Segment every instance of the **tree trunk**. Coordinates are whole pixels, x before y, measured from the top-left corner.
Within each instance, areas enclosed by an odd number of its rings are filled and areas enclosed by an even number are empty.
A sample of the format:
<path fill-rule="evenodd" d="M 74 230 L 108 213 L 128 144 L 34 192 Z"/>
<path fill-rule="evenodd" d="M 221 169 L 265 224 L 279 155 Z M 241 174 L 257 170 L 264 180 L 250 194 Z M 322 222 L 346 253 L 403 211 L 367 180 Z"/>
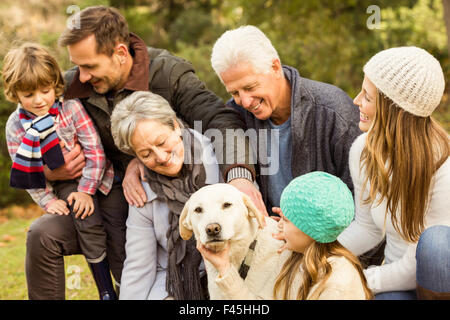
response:
<path fill-rule="evenodd" d="M 444 11 L 444 18 L 446 26 L 447 32 L 447 45 L 449 56 L 450 58 L 450 0 L 442 0 Z"/>

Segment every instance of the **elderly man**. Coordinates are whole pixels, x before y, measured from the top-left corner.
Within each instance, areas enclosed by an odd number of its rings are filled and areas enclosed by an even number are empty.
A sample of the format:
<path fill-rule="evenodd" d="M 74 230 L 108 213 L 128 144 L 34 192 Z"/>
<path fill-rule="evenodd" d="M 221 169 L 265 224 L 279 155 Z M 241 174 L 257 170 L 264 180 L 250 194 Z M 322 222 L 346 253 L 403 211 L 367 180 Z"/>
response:
<path fill-rule="evenodd" d="M 225 107 L 221 99 L 205 88 L 204 84 L 197 78 L 191 64 L 171 54 L 165 50 L 147 47 L 141 38 L 129 32 L 126 19 L 115 9 L 102 6 L 85 8 L 74 17 L 76 23 L 73 28 L 66 28 L 59 40 L 60 45 L 67 46 L 71 61 L 77 66 L 67 72 L 65 76 L 66 84 L 65 99 L 79 98 L 97 127 L 107 157 L 113 164 L 115 176 L 114 184 L 106 202 L 110 205 L 101 212 L 107 236 L 107 253 L 110 267 L 116 283 L 120 283 L 125 253 L 125 225 L 128 213 L 128 203 L 141 208 L 148 199 L 140 181 L 140 173 L 143 167 L 135 158 L 122 152 L 115 146 L 111 131 L 110 117 L 116 105 L 135 91 L 151 91 L 165 97 L 179 117 L 193 127 L 196 120 L 201 121 L 203 131 L 213 128 L 218 129 L 222 132 L 230 128 L 241 128 L 244 124 L 237 113 Z M 73 224 L 56 215 L 44 215 L 33 223 L 27 235 L 26 271 L 29 299 L 64 299 L 64 267 L 63 256 L 80 253 L 79 246 L 73 228 Z M 221 163 L 220 167 L 224 180 L 249 193 L 257 200 L 260 195 L 253 185 L 254 168 L 249 161 L 248 155 L 231 148 L 231 156 L 227 154 L 225 159 L 233 159 L 233 163 Z M 83 156 L 78 149 L 73 149 L 66 157 L 66 165 L 52 171 L 45 169 L 47 180 L 73 179 L 79 176 L 84 165 Z M 241 141 L 239 145 L 245 144 L 245 136 L 238 133 L 232 137 Z M 260 206 L 264 207 L 261 199 Z M 216 153 L 223 151 L 216 149 Z"/>
<path fill-rule="evenodd" d="M 362 133 L 358 128 L 359 118 L 359 111 L 347 94 L 335 86 L 302 78 L 296 68 L 282 65 L 276 50 L 264 33 L 254 26 L 245 26 L 225 32 L 216 42 L 213 48 L 211 62 L 214 70 L 232 97 L 227 104 L 231 109 L 237 110 L 245 121 L 247 128 L 256 130 L 258 138 L 251 140 L 252 148 L 258 156 L 257 177 L 263 199 L 268 208 L 279 207 L 281 192 L 293 178 L 312 171 L 324 171 L 339 177 L 353 190 L 348 164 L 349 150 L 353 141 Z"/>

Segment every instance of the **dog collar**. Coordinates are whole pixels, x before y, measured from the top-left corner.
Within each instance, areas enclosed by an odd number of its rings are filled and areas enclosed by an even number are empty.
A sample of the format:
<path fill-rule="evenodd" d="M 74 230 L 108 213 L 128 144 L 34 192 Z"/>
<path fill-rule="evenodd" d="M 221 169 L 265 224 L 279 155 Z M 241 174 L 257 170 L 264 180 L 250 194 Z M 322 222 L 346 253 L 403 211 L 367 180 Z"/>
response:
<path fill-rule="evenodd" d="M 250 245 L 246 255 L 240 266 L 239 270 L 239 274 L 243 280 L 245 280 L 247 276 L 248 272 L 250 268 L 251 262 L 253 258 L 254 250 L 256 246 L 257 240 L 255 239 Z"/>

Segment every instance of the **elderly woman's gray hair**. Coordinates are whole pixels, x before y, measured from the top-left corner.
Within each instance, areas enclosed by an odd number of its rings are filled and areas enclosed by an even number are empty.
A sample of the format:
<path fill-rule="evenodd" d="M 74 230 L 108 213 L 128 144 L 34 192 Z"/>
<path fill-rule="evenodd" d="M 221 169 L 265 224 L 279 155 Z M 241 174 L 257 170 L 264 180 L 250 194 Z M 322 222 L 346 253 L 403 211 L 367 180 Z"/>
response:
<path fill-rule="evenodd" d="M 111 130 L 115 145 L 123 152 L 134 156 L 136 155 L 131 144 L 131 137 L 139 121 L 146 120 L 153 120 L 174 129 L 174 121 L 178 121 L 180 128 L 184 128 L 182 122 L 177 118 L 175 113 L 168 102 L 162 96 L 146 91 L 136 91 L 124 99 L 116 105 L 111 116 Z"/>
<path fill-rule="evenodd" d="M 211 61 L 212 67 L 222 82 L 221 74 L 240 63 L 250 63 L 254 66 L 254 71 L 258 73 L 268 73 L 272 66 L 274 58 L 280 60 L 279 55 L 269 39 L 261 30 L 254 26 L 246 25 L 233 30 L 226 31 L 216 42 L 212 50 Z"/>

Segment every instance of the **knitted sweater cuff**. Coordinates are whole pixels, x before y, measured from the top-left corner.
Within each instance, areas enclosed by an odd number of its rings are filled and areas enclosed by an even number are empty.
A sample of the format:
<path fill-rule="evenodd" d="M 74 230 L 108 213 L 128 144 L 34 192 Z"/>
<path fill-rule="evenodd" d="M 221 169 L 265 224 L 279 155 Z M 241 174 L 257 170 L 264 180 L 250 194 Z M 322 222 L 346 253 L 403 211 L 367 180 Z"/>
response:
<path fill-rule="evenodd" d="M 215 282 L 226 298 L 234 300 L 239 299 L 255 299 L 251 297 L 250 298 L 248 290 L 245 287 L 244 281 L 243 281 L 235 267 L 231 266 L 226 274 L 222 277 L 218 276 L 215 280 Z"/>
<path fill-rule="evenodd" d="M 244 167 L 235 167 L 231 169 L 230 169 L 227 174 L 227 183 L 235 179 L 242 178 L 244 178 L 250 181 L 251 182 L 253 182 L 253 178 L 252 174 L 250 170 Z"/>

